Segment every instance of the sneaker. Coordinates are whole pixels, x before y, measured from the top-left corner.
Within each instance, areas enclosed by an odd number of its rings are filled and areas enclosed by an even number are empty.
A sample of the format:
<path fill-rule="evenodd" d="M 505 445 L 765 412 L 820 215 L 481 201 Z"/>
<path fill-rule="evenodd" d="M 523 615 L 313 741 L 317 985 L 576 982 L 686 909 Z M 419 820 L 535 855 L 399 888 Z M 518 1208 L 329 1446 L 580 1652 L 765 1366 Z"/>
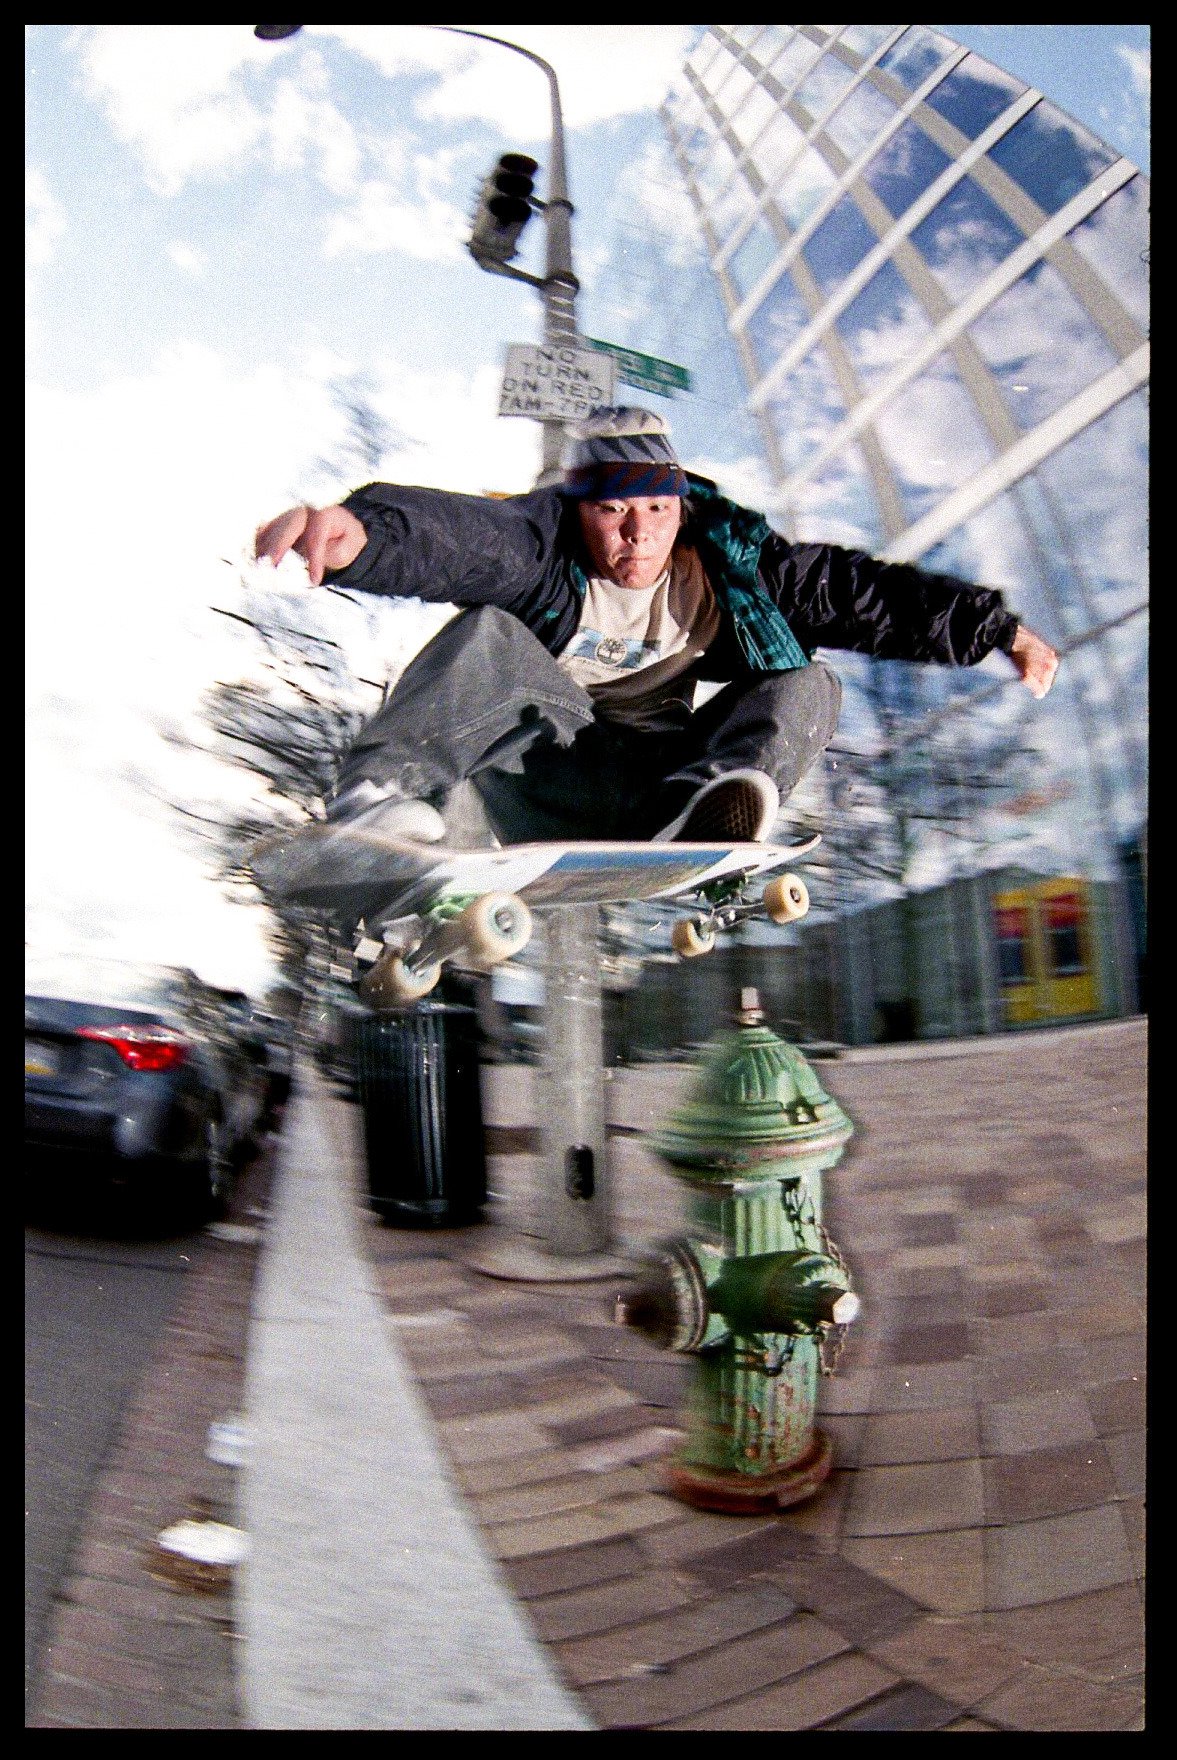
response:
<path fill-rule="evenodd" d="M 763 841 L 779 812 L 780 800 L 776 785 L 766 773 L 753 769 L 741 769 L 728 772 L 707 782 L 694 794 L 684 810 L 654 837 L 654 841 L 705 842 Z"/>
<path fill-rule="evenodd" d="M 380 835 L 427 843 L 442 842 L 446 833 L 445 822 L 440 813 L 426 801 L 397 794 L 385 794 L 373 783 L 364 780 L 330 803 L 324 829 L 332 827 L 371 830 Z"/>

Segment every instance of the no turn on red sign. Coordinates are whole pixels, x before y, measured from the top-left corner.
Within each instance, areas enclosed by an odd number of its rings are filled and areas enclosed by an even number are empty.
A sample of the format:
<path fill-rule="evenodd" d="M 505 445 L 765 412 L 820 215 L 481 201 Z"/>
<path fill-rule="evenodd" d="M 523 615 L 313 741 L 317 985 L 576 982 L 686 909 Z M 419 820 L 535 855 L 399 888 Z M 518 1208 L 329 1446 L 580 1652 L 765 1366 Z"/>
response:
<path fill-rule="evenodd" d="M 499 407 L 499 415 L 571 422 L 583 419 L 597 405 L 614 403 L 616 386 L 616 361 L 598 351 L 574 345 L 510 345 L 507 350 Z"/>

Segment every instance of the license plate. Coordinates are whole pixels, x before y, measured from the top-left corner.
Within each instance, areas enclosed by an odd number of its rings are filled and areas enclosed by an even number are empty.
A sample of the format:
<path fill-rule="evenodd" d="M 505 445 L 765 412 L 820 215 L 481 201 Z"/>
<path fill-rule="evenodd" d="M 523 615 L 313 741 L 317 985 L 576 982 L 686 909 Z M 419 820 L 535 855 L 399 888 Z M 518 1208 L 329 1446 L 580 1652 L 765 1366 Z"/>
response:
<path fill-rule="evenodd" d="M 58 1055 L 56 1047 L 34 1040 L 26 1040 L 26 1048 L 25 1071 L 26 1075 L 49 1076 L 56 1074 L 58 1067 Z"/>

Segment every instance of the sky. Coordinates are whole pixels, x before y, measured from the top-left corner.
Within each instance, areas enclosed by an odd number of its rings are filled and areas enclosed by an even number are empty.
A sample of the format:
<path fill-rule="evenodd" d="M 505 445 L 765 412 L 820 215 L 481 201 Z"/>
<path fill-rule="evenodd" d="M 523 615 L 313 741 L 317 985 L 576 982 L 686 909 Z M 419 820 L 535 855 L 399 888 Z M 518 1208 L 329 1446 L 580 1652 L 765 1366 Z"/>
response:
<path fill-rule="evenodd" d="M 296 560 L 264 581 L 249 559 L 255 526 L 295 501 L 331 502 L 371 474 L 476 493 L 528 488 L 539 467 L 539 428 L 496 412 L 505 347 L 539 339 L 542 308 L 532 288 L 481 272 L 463 248 L 477 187 L 501 151 L 518 148 L 547 163 L 548 85 L 537 68 L 509 50 L 427 26 L 307 26 L 287 43 L 261 43 L 247 26 L 26 26 L 27 582 L 26 653 L 26 944 L 191 965 L 210 981 L 261 993 L 271 978 L 260 907 L 229 903 L 182 828 L 174 803 L 211 809 L 249 789 L 247 778 L 199 756 L 201 691 L 253 664 L 227 616 L 275 595 L 338 640 L 354 665 L 357 706 L 364 710 L 438 623 L 414 607 L 312 594 Z M 671 274 L 695 247 L 691 213 L 667 163 L 656 111 L 702 26 L 486 26 L 556 67 L 566 125 L 581 330 L 667 355 L 633 240 L 662 239 Z M 1032 82 L 1147 170 L 1149 34 L 1146 26 L 944 26 L 940 28 Z M 676 412 L 694 440 L 689 462 L 748 499 L 763 479 L 742 415 L 699 396 Z M 388 429 L 378 472 L 355 472 L 333 386 L 360 383 Z M 521 266 L 538 269 L 542 224 L 527 232 Z"/>

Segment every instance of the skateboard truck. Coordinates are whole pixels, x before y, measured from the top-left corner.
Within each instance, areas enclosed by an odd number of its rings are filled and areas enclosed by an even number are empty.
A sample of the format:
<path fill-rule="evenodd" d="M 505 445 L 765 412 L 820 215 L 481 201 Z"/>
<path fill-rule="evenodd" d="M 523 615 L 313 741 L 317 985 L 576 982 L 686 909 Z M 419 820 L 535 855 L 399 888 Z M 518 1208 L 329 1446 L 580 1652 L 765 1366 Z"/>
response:
<path fill-rule="evenodd" d="M 735 926 L 740 921 L 764 914 L 777 924 L 799 920 L 809 909 L 809 890 L 798 876 L 787 872 L 768 881 L 760 901 L 747 900 L 745 894 L 754 869 L 721 878 L 702 888 L 696 895 L 708 908 L 675 923 L 671 937 L 672 946 L 681 958 L 698 957 L 712 950 L 717 933 Z"/>
<path fill-rule="evenodd" d="M 463 954 L 476 968 L 485 970 L 516 955 L 530 940 L 533 924 L 531 912 L 523 900 L 506 891 L 473 895 L 456 895 L 443 899 L 429 912 L 423 936 L 409 949 L 388 943 L 359 983 L 359 992 L 372 1006 L 401 1006 L 423 998 L 437 986 L 443 963 Z"/>

